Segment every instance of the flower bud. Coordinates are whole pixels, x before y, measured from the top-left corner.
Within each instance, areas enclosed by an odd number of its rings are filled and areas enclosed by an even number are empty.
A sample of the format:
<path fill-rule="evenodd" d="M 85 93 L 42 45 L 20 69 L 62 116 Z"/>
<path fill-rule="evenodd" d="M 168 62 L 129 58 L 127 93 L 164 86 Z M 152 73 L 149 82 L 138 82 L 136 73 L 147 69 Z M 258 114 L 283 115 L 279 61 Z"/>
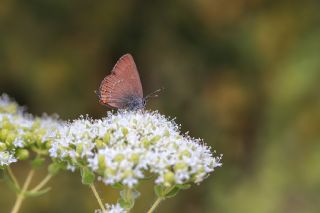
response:
<path fill-rule="evenodd" d="M 0 143 L 0 151 L 3 151 L 7 149 L 7 145 L 5 143 L 1 142 Z"/>
<path fill-rule="evenodd" d="M 7 136 L 9 132 L 7 129 L 2 129 L 0 132 L 0 140 L 2 141 L 6 141 Z"/>
<path fill-rule="evenodd" d="M 127 136 L 128 132 L 129 132 L 127 128 L 124 127 L 121 129 L 124 136 Z"/>
<path fill-rule="evenodd" d="M 110 142 L 110 133 L 108 132 L 104 135 L 103 142 L 107 144 Z"/>
<path fill-rule="evenodd" d="M 16 137 L 15 134 L 11 133 L 10 132 L 7 136 L 6 141 L 7 144 L 12 144 Z"/>
<path fill-rule="evenodd" d="M 167 171 L 164 175 L 164 181 L 166 186 L 171 186 L 175 181 L 175 176 L 173 172 L 168 171 L 168 173 Z"/>
<path fill-rule="evenodd" d="M 174 169 L 176 171 L 181 170 L 185 170 L 187 168 L 187 164 L 182 162 L 179 162 L 175 164 Z"/>
<path fill-rule="evenodd" d="M 25 160 L 29 158 L 29 154 L 30 155 L 28 150 L 26 149 L 18 149 L 16 153 L 16 157 L 20 160 Z"/>
<path fill-rule="evenodd" d="M 100 139 L 96 139 L 95 142 L 97 148 L 99 149 L 104 147 L 105 146 L 104 141 Z"/>
<path fill-rule="evenodd" d="M 116 162 L 120 162 L 124 159 L 124 155 L 122 154 L 117 154 L 114 159 Z"/>
<path fill-rule="evenodd" d="M 100 170 L 101 170 L 105 169 L 106 165 L 105 160 L 105 156 L 101 155 L 99 155 L 98 158 L 98 166 Z"/>
<path fill-rule="evenodd" d="M 138 154 L 135 153 L 131 155 L 131 161 L 136 164 L 137 163 L 139 162 L 139 158 L 140 158 Z"/>
<path fill-rule="evenodd" d="M 180 154 L 181 158 L 182 156 L 191 157 L 191 155 L 189 151 L 187 150 L 183 150 Z"/>

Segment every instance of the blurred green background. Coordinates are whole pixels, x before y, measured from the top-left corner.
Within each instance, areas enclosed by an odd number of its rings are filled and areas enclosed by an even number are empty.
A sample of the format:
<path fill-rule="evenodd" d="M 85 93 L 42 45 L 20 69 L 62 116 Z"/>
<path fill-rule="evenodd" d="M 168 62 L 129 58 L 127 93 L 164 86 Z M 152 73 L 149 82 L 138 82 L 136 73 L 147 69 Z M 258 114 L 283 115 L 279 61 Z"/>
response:
<path fill-rule="evenodd" d="M 160 98 L 149 101 L 147 109 L 157 110 L 168 116 L 177 117 L 177 122 L 182 124 L 182 131 L 190 131 L 191 136 L 204 138 L 205 142 L 224 155 L 222 167 L 200 185 L 179 193 L 177 197 L 165 201 L 157 212 L 213 212 L 267 213 L 282 212 L 320 212 L 320 12 L 320 2 L 316 0 L 282 0 L 278 1 L 264 0 L 228 0 L 152 1 L 120 1 L 31 0 L 27 1 L 1 0 L 0 7 L 0 93 L 5 92 L 27 107 L 29 112 L 39 115 L 43 112 L 59 114 L 62 119 L 73 119 L 82 114 L 88 114 L 96 118 L 104 116 L 106 111 L 98 102 L 94 91 L 119 57 L 128 52 L 134 56 L 139 69 L 145 94 L 163 86 L 167 89 Z M 21 212 L 92 212 L 98 206 L 89 188 L 82 185 L 79 174 L 65 172 L 56 177 L 50 183 L 52 191 L 42 197 L 25 200 Z M 152 183 L 141 186 L 142 196 L 138 201 L 134 212 L 145 212 L 154 199 Z M 14 201 L 14 194 L 4 183 L 0 183 L 0 212 L 8 212 Z M 105 201 L 116 202 L 117 192 L 100 184 L 99 189 Z M 23 165 L 15 169 L 22 179 L 28 167 Z M 39 170 L 38 179 L 44 175 Z"/>

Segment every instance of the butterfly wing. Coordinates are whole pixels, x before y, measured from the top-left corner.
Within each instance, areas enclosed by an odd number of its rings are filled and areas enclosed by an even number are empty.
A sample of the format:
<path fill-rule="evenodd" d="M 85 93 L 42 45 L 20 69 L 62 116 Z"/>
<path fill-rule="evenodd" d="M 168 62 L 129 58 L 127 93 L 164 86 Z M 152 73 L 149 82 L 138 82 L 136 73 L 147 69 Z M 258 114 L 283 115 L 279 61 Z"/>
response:
<path fill-rule="evenodd" d="M 106 76 L 101 83 L 100 87 L 99 92 L 100 103 L 109 106 L 113 108 L 125 108 L 128 101 L 128 97 L 136 96 L 137 97 L 143 98 L 143 92 L 141 83 L 138 71 L 135 63 L 132 56 L 130 54 L 126 54 L 120 58 L 117 62 L 113 69 L 112 68 L 111 74 Z"/>

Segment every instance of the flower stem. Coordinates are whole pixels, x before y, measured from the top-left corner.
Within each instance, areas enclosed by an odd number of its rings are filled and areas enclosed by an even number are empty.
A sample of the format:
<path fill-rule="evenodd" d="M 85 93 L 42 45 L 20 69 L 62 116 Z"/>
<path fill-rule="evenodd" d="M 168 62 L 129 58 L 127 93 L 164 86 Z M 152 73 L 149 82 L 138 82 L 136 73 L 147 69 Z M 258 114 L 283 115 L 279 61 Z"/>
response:
<path fill-rule="evenodd" d="M 34 192 L 35 192 L 43 188 L 43 186 L 45 186 L 53 176 L 51 174 L 47 174 L 47 176 L 36 186 L 32 189 L 29 191 Z"/>
<path fill-rule="evenodd" d="M 128 202 L 133 202 L 134 205 L 134 199 L 132 197 L 132 189 L 130 187 L 126 187 L 124 188 L 125 192 L 125 200 Z M 131 213 L 130 212 L 133 207 L 134 206 L 129 206 L 131 207 L 125 208 L 127 212 L 127 213 Z"/>
<path fill-rule="evenodd" d="M 25 198 L 24 194 L 27 190 L 27 189 L 29 186 L 31 181 L 34 174 L 34 170 L 32 169 L 31 169 L 28 174 L 26 179 L 21 190 L 17 195 L 17 198 L 13 207 L 11 211 L 11 213 L 17 213 L 19 210 L 23 201 Z"/>
<path fill-rule="evenodd" d="M 102 212 L 106 211 L 106 210 L 100 197 L 94 185 L 95 184 L 91 184 L 89 185 L 93 192 L 95 196 L 95 197 L 97 200 L 101 209 L 104 211 Z"/>
<path fill-rule="evenodd" d="M 17 179 L 14 174 L 10 167 L 8 165 L 7 170 L 9 175 L 12 180 L 17 188 L 20 188 L 20 186 L 17 180 Z"/>
<path fill-rule="evenodd" d="M 148 211 L 147 213 L 153 213 L 160 203 L 164 198 L 160 197 L 158 197 L 157 200 L 156 200 Z"/>

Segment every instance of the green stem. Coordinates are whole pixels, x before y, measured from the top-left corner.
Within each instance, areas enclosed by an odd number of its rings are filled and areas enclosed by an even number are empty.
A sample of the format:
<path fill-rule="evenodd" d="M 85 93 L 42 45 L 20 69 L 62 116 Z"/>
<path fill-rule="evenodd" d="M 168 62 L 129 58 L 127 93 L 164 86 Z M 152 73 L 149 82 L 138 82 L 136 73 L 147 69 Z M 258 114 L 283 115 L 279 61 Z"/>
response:
<path fill-rule="evenodd" d="M 131 195 L 132 197 L 132 189 L 128 187 L 126 189 L 126 199 L 127 201 L 132 200 Z"/>
<path fill-rule="evenodd" d="M 34 192 L 38 191 L 43 188 L 43 186 L 45 186 L 50 180 L 53 176 L 50 174 L 48 174 L 39 184 L 29 191 Z"/>
<path fill-rule="evenodd" d="M 106 210 L 100 197 L 94 185 L 95 184 L 91 184 L 89 185 L 95 196 L 95 197 L 97 200 L 101 209 L 102 209 L 104 213 Z"/>
<path fill-rule="evenodd" d="M 14 174 L 10 167 L 8 165 L 7 170 L 9 175 L 12 180 L 17 188 L 18 188 L 19 190 L 20 186 L 18 182 L 17 179 Z"/>
<path fill-rule="evenodd" d="M 126 187 L 125 190 L 126 194 L 125 192 L 126 197 L 126 201 L 133 202 L 134 204 L 134 199 L 132 197 L 132 189 L 130 187 Z M 130 213 L 130 212 L 133 207 L 132 205 L 131 207 L 127 208 L 126 209 L 127 212 Z"/>
<path fill-rule="evenodd" d="M 159 205 L 162 200 L 164 200 L 164 198 L 160 197 L 158 197 L 157 200 L 156 200 L 148 211 L 147 213 L 153 213 L 155 210 Z"/>
<path fill-rule="evenodd" d="M 17 198 L 13 207 L 11 211 L 11 213 L 17 213 L 19 210 L 23 201 L 25 198 L 24 194 L 27 190 L 27 189 L 29 186 L 31 181 L 34 174 L 34 170 L 32 169 L 31 169 L 27 176 L 27 177 L 24 183 L 21 191 L 19 191 L 18 195 L 17 193 Z"/>

